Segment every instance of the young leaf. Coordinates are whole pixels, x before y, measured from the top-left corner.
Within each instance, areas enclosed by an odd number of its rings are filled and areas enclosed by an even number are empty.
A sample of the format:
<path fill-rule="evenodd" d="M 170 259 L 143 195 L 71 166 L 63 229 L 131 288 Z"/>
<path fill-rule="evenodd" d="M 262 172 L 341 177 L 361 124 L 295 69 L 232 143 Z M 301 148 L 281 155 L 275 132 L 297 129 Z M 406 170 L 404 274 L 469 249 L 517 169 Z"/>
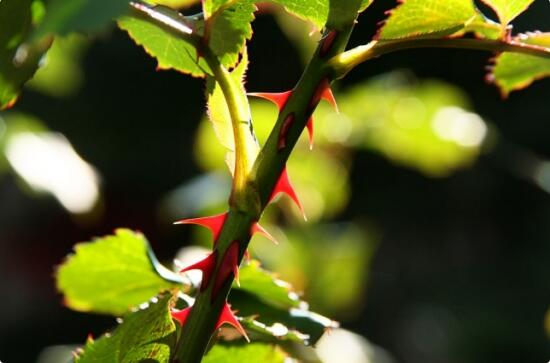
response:
<path fill-rule="evenodd" d="M 285 362 L 286 357 L 281 350 L 274 346 L 265 344 L 254 343 L 250 344 L 230 346 L 216 345 L 209 351 L 207 355 L 203 358 L 202 363 L 230 363 L 239 362 L 246 363 L 251 362 L 274 363 L 281 363 Z"/>
<path fill-rule="evenodd" d="M 488 78 L 497 84 L 500 88 L 504 96 L 512 91 L 522 89 L 528 86 L 536 80 L 550 76 L 550 59 L 522 54 L 505 52 L 497 57 L 491 73 Z M 517 40 L 523 43 L 545 47 L 550 49 L 550 32 L 545 33 L 529 33 L 518 36 Z"/>
<path fill-rule="evenodd" d="M 402 4 L 392 11 L 390 16 L 385 23 L 379 32 L 378 38 L 383 40 L 426 36 L 439 37 L 452 34 L 460 30 L 477 15 L 474 5 L 472 0 L 404 0 Z"/>
<path fill-rule="evenodd" d="M 234 66 L 238 59 L 238 55 L 243 51 L 245 45 L 245 41 L 250 39 L 252 35 L 252 29 L 250 24 L 254 19 L 254 14 L 256 7 L 253 0 L 245 0 L 237 2 L 233 5 L 221 11 L 216 12 L 208 21 L 209 46 L 218 57 L 223 65 L 228 66 Z"/>
<path fill-rule="evenodd" d="M 481 0 L 486 4 L 494 10 L 498 16 L 501 23 L 504 27 L 520 14 L 526 10 L 531 4 L 535 0 Z"/>
<path fill-rule="evenodd" d="M 106 334 L 96 341 L 88 341 L 84 348 L 75 359 L 75 363 L 127 363 L 147 361 L 161 363 L 170 363 L 176 342 L 176 327 L 170 315 L 171 295 L 167 294 L 157 300 L 156 298 L 145 307 L 124 317 L 124 321 L 110 334 Z"/>
<path fill-rule="evenodd" d="M 33 20 L 37 15 L 35 10 L 41 8 L 35 4 L 42 4 L 37 1 L 27 0 L 4 0 L 0 2 L 0 24 L 1 29 L 0 34 L 0 109 L 4 109 L 9 107 L 14 104 L 24 83 L 30 79 L 38 68 L 39 61 L 44 53 L 49 47 L 51 43 L 51 39 L 44 39 L 40 41 L 22 45 L 21 44 L 31 30 Z"/>
<path fill-rule="evenodd" d="M 75 245 L 75 254 L 71 256 L 62 264 L 57 272 L 57 287 L 64 295 L 67 306 L 75 310 L 111 314 L 119 316 L 127 312 L 129 308 L 137 306 L 163 290 L 170 289 L 180 285 L 176 282 L 162 277 L 159 272 L 154 256 L 150 256 L 150 247 L 143 235 L 126 229 L 117 229 L 114 235 L 107 236 L 90 243 L 83 243 Z"/>
<path fill-rule="evenodd" d="M 331 29 L 341 29 L 346 26 L 352 24 L 355 20 L 361 7 L 365 7 L 369 5 L 368 0 L 366 5 L 363 3 L 366 1 L 358 0 L 336 0 L 330 1 L 330 6 L 327 24 L 327 27 Z"/>
<path fill-rule="evenodd" d="M 268 304 L 278 307 L 287 309 L 299 307 L 301 302 L 296 294 L 292 292 L 289 284 L 274 277 L 273 274 L 261 268 L 258 261 L 253 260 L 240 269 L 240 286 L 233 286 L 256 296 L 261 300 Z"/>
<path fill-rule="evenodd" d="M 47 34 L 57 34 L 62 35 L 70 32 L 77 31 L 87 32 L 99 30 L 105 26 L 111 21 L 125 12 L 128 8 L 129 0 L 83 0 L 77 1 L 57 0 L 53 0 L 48 3 L 46 15 L 34 35 L 36 39 Z"/>
<path fill-rule="evenodd" d="M 301 18 L 312 22 L 318 29 L 322 29 L 324 27 L 329 15 L 329 0 L 306 1 L 302 0 L 272 0 L 272 1 L 281 5 L 289 12 Z M 339 0 L 343 2 L 349 0 Z"/>
<path fill-rule="evenodd" d="M 141 45 L 148 54 L 156 58 L 158 62 L 158 69 L 174 69 L 183 73 L 191 75 L 195 77 L 203 77 L 207 74 L 211 74 L 212 72 L 203 58 L 200 58 L 194 45 L 167 27 L 155 23 L 141 14 L 134 13 L 134 14 L 122 17 L 118 22 L 118 26 L 122 29 L 126 31 L 136 44 Z M 149 9 L 152 13 L 167 17 L 175 22 L 180 21 L 180 15 L 176 11 L 161 7 Z"/>
<path fill-rule="evenodd" d="M 223 7 L 235 2 L 237 2 L 233 0 L 203 0 L 203 10 L 206 19 L 210 18 L 210 17 Z"/>

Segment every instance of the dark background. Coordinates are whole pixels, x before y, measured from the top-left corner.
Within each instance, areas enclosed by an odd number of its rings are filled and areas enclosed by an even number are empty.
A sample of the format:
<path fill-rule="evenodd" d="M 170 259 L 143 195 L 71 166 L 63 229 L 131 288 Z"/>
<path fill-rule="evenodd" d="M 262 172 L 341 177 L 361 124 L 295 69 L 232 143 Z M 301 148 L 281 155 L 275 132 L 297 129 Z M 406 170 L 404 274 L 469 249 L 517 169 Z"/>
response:
<path fill-rule="evenodd" d="M 550 303 L 550 195 L 511 171 L 519 161 L 503 147 L 481 157 L 472 167 L 442 179 L 433 179 L 394 165 L 379 155 L 363 151 L 356 153 L 352 175 L 353 197 L 348 209 L 337 219 L 346 220 L 363 214 L 384 233 L 371 269 L 368 296 L 361 318 L 343 324 L 391 352 L 399 362 L 478 363 L 545 362 L 550 359 L 550 343 L 544 331 L 544 317 Z M 93 225 L 78 224 L 51 198 L 33 199 L 23 193 L 12 176 L 0 178 L 0 358 L 4 363 L 33 362 L 43 346 L 83 342 L 89 332 L 98 334 L 113 325 L 112 319 L 73 312 L 63 307 L 52 278 L 54 266 L 62 261 L 75 242 L 89 240 L 91 236 L 104 235 L 121 226 L 138 229 L 146 234 L 161 258 L 170 258 L 186 240 L 185 232 L 170 227 L 171 221 L 159 221 L 156 212 L 158 202 L 165 194 L 199 172 L 191 157 L 194 133 L 204 108 L 203 83 L 172 71 L 154 72 L 156 64 L 121 31 L 113 30 L 95 38 L 84 59 L 86 83 L 76 96 L 62 101 L 28 90 L 15 108 L 41 117 L 51 129 L 65 134 L 82 156 L 101 171 L 105 201 L 103 218 Z M 541 81 L 503 101 L 496 88 L 483 82 L 488 54 L 456 50 L 419 50 L 391 54 L 359 68 L 339 84 L 341 88 L 394 68 L 409 68 L 420 78 L 438 78 L 461 87 L 471 98 L 474 110 L 495 124 L 504 141 L 549 160 L 550 156 L 550 81 Z M 270 16 L 259 15 L 254 24 L 255 35 L 249 47 L 251 62 L 248 81 L 249 89 L 270 91 L 292 88 L 302 70 L 301 60 Z M 517 18 L 516 31 L 538 28 L 549 31 L 550 7 L 546 0 L 537 0 L 527 13 Z M 361 17 L 351 44 L 365 43 L 392 1 L 378 1 Z"/>

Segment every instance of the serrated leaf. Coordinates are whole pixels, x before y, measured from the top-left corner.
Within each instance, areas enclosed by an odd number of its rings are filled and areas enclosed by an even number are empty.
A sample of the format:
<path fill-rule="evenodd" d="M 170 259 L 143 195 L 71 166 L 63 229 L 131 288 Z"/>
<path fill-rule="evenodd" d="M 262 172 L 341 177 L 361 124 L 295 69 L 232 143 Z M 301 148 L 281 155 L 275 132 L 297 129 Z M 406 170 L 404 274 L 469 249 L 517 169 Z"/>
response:
<path fill-rule="evenodd" d="M 122 323 L 110 334 L 106 334 L 96 341 L 89 341 L 75 360 L 76 363 L 121 363 L 148 362 L 167 363 L 171 361 L 176 342 L 176 327 L 170 315 L 171 295 L 165 295 L 156 301 L 149 303 L 147 307 L 127 315 Z"/>
<path fill-rule="evenodd" d="M 369 3 L 362 0 L 331 0 L 330 3 L 328 19 L 327 23 L 327 27 L 333 29 L 340 29 L 353 23 L 355 20 L 361 7 L 367 7 Z"/>
<path fill-rule="evenodd" d="M 161 291 L 173 288 L 179 285 L 176 281 L 172 281 L 162 277 L 155 266 L 157 260 L 150 253 L 149 244 L 143 235 L 126 229 L 117 229 L 115 234 L 98 239 L 93 242 L 77 244 L 75 248 L 75 254 L 70 256 L 60 267 L 57 273 L 57 287 L 64 295 L 67 306 L 75 310 L 111 314 L 119 316 L 154 296 Z"/>
<path fill-rule="evenodd" d="M 480 0 L 486 4 L 494 10 L 503 26 L 505 26 L 511 22 L 515 18 L 523 12 L 532 4 L 534 0 Z"/>
<path fill-rule="evenodd" d="M 228 66 L 232 66 L 237 62 L 239 54 L 243 52 L 245 41 L 250 39 L 252 35 L 252 30 L 251 23 L 254 19 L 254 14 L 256 7 L 253 0 L 240 1 L 229 7 L 215 13 L 208 21 L 209 45 L 212 50 L 218 57 L 223 65 Z"/>
<path fill-rule="evenodd" d="M 226 346 L 222 345 L 215 345 L 202 360 L 202 363 L 233 363 L 237 362 L 242 363 L 254 363 L 258 362 L 267 363 L 281 363 L 285 362 L 286 356 L 280 349 L 275 346 L 271 345 L 256 343 L 251 344 Z"/>
<path fill-rule="evenodd" d="M 82 0 L 78 1 L 56 0 L 52 0 L 48 4 L 44 18 L 34 35 L 36 39 L 50 33 L 61 35 L 76 31 L 83 32 L 88 32 L 100 30 L 107 25 L 113 20 L 127 11 L 129 0 Z"/>
<path fill-rule="evenodd" d="M 206 20 L 207 19 L 209 18 L 221 8 L 237 1 L 233 0 L 203 0 L 203 11 L 205 15 Z"/>
<path fill-rule="evenodd" d="M 24 83 L 30 79 L 38 68 L 39 62 L 42 56 L 49 47 L 51 43 L 51 39 L 44 39 L 40 41 L 21 45 L 31 30 L 33 20 L 36 20 L 41 16 L 32 9 L 40 10 L 39 2 L 28 0 L 4 0 L 0 2 L 0 22 L 1 26 L 0 37 L 0 109 L 4 109 L 9 107 L 15 103 Z"/>
<path fill-rule="evenodd" d="M 395 8 L 379 32 L 378 39 L 394 39 L 427 36 L 436 37 L 440 37 L 452 34 L 465 27 L 477 14 L 472 0 L 404 0 L 402 4 Z"/>
<path fill-rule="evenodd" d="M 298 0 L 272 0 L 272 1 L 281 5 L 289 12 L 301 18 L 312 22 L 318 29 L 322 29 L 326 23 L 328 18 L 330 6 L 329 5 L 329 0 L 314 0 L 310 1 Z"/>
<path fill-rule="evenodd" d="M 528 86 L 536 80 L 550 76 L 550 59 L 529 55 L 505 52 L 498 56 L 495 61 L 495 64 L 489 77 L 498 85 L 504 95 L 506 95 L 512 91 L 522 89 Z M 516 40 L 527 44 L 540 46 L 550 48 L 550 32 L 545 33 L 532 33 L 521 35 Z"/>
<path fill-rule="evenodd" d="M 198 56 L 195 46 L 168 28 L 158 24 L 154 23 L 140 14 L 134 14 L 120 18 L 117 25 L 122 29 L 126 31 L 136 44 L 142 46 L 149 55 L 157 59 L 159 69 L 173 69 L 197 77 L 203 77 L 207 74 L 211 74 L 212 72 L 204 59 Z M 168 16 L 178 19 L 179 13 L 164 7 L 162 14 Z"/>
<path fill-rule="evenodd" d="M 242 267 L 239 272 L 240 286 L 234 286 L 234 287 L 253 294 L 266 303 L 277 307 L 289 309 L 295 307 L 299 307 L 300 301 L 295 293 L 291 291 L 290 284 L 278 279 L 270 272 L 261 268 L 259 262 L 255 260 L 251 260 L 248 264 Z"/>

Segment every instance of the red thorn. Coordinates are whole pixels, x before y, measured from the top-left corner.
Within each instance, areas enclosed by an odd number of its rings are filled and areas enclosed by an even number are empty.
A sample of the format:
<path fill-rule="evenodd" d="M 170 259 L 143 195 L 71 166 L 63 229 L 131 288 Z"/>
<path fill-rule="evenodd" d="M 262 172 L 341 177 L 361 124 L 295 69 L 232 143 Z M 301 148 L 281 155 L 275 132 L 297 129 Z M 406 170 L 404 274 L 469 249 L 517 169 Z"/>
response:
<path fill-rule="evenodd" d="M 230 276 L 231 273 L 233 273 L 235 279 L 239 284 L 238 277 L 238 266 L 240 247 L 238 241 L 233 241 L 232 243 L 226 251 L 221 264 L 218 269 L 215 279 L 211 297 L 214 301 L 220 289 Z"/>
<path fill-rule="evenodd" d="M 214 245 L 218 238 L 225 221 L 228 212 L 217 215 L 190 219 L 186 219 L 180 220 L 173 224 L 193 224 L 202 226 L 207 228 L 211 230 L 213 237 Z"/>
<path fill-rule="evenodd" d="M 282 172 L 274 188 L 270 198 L 270 201 L 276 196 L 280 193 L 286 194 L 293 200 L 300 210 L 305 220 L 307 219 L 302 206 L 294 190 L 294 188 L 290 182 L 287 171 L 286 166 Z"/>
<path fill-rule="evenodd" d="M 258 233 L 258 234 L 262 235 L 277 245 L 278 243 L 275 238 L 260 225 L 258 224 L 260 223 L 254 223 L 251 228 L 251 235 Z"/>
<path fill-rule="evenodd" d="M 216 329 L 220 328 L 223 324 L 229 324 L 235 328 L 249 343 L 250 340 L 246 333 L 246 332 L 231 310 L 230 306 L 226 302 L 222 310 L 216 326 Z"/>
<path fill-rule="evenodd" d="M 244 258 L 245 258 L 247 262 L 249 262 L 251 257 L 250 258 L 250 254 L 248 250 L 245 250 L 244 254 Z"/>
<path fill-rule="evenodd" d="M 180 323 L 181 326 L 183 326 L 188 315 L 191 309 L 191 307 L 188 307 L 182 310 L 178 310 L 172 309 L 171 312 L 171 317 Z"/>
<path fill-rule="evenodd" d="M 216 265 L 217 255 L 217 251 L 210 254 L 204 259 L 196 263 L 182 269 L 180 273 L 192 270 L 201 270 L 202 272 L 201 291 L 203 291 L 208 285 L 214 269 Z"/>
<path fill-rule="evenodd" d="M 327 79 L 325 79 L 322 83 L 321 87 L 323 87 L 323 90 L 321 94 L 321 99 L 323 99 L 327 101 L 333 108 L 337 113 L 339 113 L 339 109 L 337 103 L 335 99 L 329 83 Z"/>
<path fill-rule="evenodd" d="M 308 132 L 309 144 L 310 150 L 314 149 L 313 148 L 314 138 L 314 129 L 313 116 L 311 116 L 308 120 L 306 126 Z"/>
<path fill-rule="evenodd" d="M 249 96 L 251 96 L 263 98 L 272 102 L 277 106 L 279 110 L 283 110 L 282 109 L 285 105 L 292 92 L 293 91 L 285 91 L 287 92 L 273 93 L 248 93 Z"/>
<path fill-rule="evenodd" d="M 335 39 L 338 34 L 338 32 L 334 30 L 332 30 L 321 40 L 322 42 L 320 53 L 321 57 L 325 56 L 330 50 L 331 49 Z"/>

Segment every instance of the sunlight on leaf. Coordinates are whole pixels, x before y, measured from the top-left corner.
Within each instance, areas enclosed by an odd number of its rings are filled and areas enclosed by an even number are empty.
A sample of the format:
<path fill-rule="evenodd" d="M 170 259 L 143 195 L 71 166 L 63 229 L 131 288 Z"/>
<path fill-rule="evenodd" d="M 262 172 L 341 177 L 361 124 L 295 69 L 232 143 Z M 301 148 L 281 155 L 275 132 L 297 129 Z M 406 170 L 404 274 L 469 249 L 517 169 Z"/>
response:
<path fill-rule="evenodd" d="M 392 11 L 389 17 L 383 25 L 378 36 L 379 39 L 392 39 L 427 36 L 440 37 L 454 33 L 466 26 L 477 14 L 472 0 L 406 0 Z"/>
<path fill-rule="evenodd" d="M 515 18 L 523 12 L 532 4 L 534 0 L 480 0 L 483 2 L 494 10 L 498 16 L 500 21 L 504 27 L 508 24 Z"/>
<path fill-rule="evenodd" d="M 251 363 L 255 362 L 270 363 L 284 363 L 286 358 L 285 354 L 281 350 L 274 346 L 256 343 L 252 343 L 244 345 L 234 346 L 215 345 L 202 360 L 202 363 L 232 363 L 236 362 L 243 363 Z"/>
<path fill-rule="evenodd" d="M 329 0 L 304 1 L 302 0 L 273 0 L 273 2 L 280 4 L 289 12 L 301 18 L 312 22 L 319 30 L 323 28 L 328 18 L 329 12 Z"/>
<path fill-rule="evenodd" d="M 64 294 L 66 306 L 79 311 L 87 311 L 107 314 L 120 315 L 146 301 L 161 291 L 182 286 L 174 281 L 170 281 L 161 277 L 149 255 L 149 244 L 143 235 L 126 229 L 117 229 L 114 235 L 107 236 L 88 243 L 80 243 L 75 246 L 75 254 L 70 256 L 59 268 L 57 272 L 57 288 Z"/>

